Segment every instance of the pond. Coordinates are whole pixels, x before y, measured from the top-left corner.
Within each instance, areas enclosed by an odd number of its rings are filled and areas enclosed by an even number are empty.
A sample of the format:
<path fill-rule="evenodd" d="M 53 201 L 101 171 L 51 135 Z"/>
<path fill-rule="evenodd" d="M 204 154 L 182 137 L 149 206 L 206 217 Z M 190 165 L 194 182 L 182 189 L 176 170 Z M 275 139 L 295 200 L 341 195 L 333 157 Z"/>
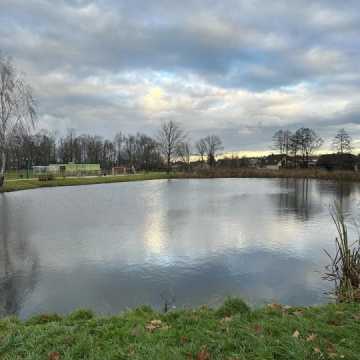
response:
<path fill-rule="evenodd" d="M 276 302 L 292 305 L 312 305 L 330 301 L 325 292 L 331 285 L 320 278 L 328 261 L 323 249 L 333 250 L 335 229 L 329 214 L 329 205 L 338 200 L 349 218 L 357 218 L 360 185 L 351 183 L 339 184 L 328 181 L 293 179 L 217 179 L 185 180 L 181 179 L 42 189 L 4 194 L 0 195 L 0 315 L 16 314 L 22 318 L 45 312 L 67 313 L 77 308 L 89 308 L 100 314 L 113 314 L 145 303 L 161 310 L 166 302 L 178 308 L 207 304 L 215 307 L 228 296 L 239 296 L 254 305 Z"/>

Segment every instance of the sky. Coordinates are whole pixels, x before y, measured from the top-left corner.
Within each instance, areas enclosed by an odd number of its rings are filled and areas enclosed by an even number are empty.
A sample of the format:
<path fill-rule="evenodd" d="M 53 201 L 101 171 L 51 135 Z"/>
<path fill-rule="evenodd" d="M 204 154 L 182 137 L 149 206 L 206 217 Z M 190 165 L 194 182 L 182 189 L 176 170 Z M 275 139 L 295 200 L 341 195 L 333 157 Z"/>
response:
<path fill-rule="evenodd" d="M 143 132 L 154 136 L 162 121 L 173 120 L 179 122 L 188 133 L 192 142 L 209 134 L 218 134 L 222 139 L 226 151 L 257 153 L 271 150 L 271 136 L 279 128 L 293 130 L 303 126 L 313 128 L 326 140 L 324 148 L 329 148 L 331 139 L 340 128 L 344 128 L 352 135 L 355 147 L 360 148 L 360 2 L 356 0 L 339 1 L 335 0 L 181 0 L 0 0 L 0 52 L 11 57 L 32 87 L 38 103 L 38 129 L 48 129 L 61 135 L 71 128 L 79 134 L 85 133 L 96 134 L 112 139 L 117 132 L 130 133 Z"/>

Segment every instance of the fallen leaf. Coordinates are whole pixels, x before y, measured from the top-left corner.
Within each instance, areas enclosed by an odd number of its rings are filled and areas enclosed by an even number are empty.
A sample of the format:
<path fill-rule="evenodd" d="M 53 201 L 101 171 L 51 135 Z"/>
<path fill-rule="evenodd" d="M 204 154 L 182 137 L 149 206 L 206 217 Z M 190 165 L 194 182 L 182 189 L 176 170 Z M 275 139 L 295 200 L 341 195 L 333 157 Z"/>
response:
<path fill-rule="evenodd" d="M 312 334 L 309 335 L 306 339 L 306 341 L 310 342 L 313 341 L 317 338 L 317 335 L 312 333 Z"/>
<path fill-rule="evenodd" d="M 152 332 L 157 329 L 157 327 L 150 324 L 149 324 L 145 326 L 145 329 L 149 331 L 150 332 Z"/>
<path fill-rule="evenodd" d="M 134 345 L 130 345 L 128 348 L 128 352 L 130 356 L 131 354 L 131 356 L 135 354 L 135 350 Z"/>
<path fill-rule="evenodd" d="M 156 331 L 154 330 L 159 329 L 161 328 L 167 330 L 169 328 L 168 325 L 164 324 L 161 320 L 151 320 L 150 323 L 145 326 L 145 329 L 151 332 Z"/>
<path fill-rule="evenodd" d="M 332 352 L 336 352 L 336 350 L 335 345 L 329 342 L 328 342 L 327 346 L 327 350 Z"/>
<path fill-rule="evenodd" d="M 210 355 L 207 350 L 206 348 L 202 350 L 197 354 L 196 359 L 197 360 L 210 360 Z"/>
<path fill-rule="evenodd" d="M 189 341 L 188 337 L 184 336 L 181 336 L 180 338 L 180 342 L 183 344 L 188 342 Z"/>
<path fill-rule="evenodd" d="M 336 352 L 337 352 L 336 348 L 332 343 L 328 343 L 327 347 L 326 345 L 326 350 L 330 357 L 331 356 L 333 357 L 337 355 Z"/>
<path fill-rule="evenodd" d="M 300 332 L 297 330 L 296 329 L 292 336 L 293 337 L 298 338 L 300 336 Z"/>
<path fill-rule="evenodd" d="M 279 304 L 275 303 L 271 303 L 273 304 L 268 304 L 268 307 L 274 310 L 282 310 L 283 306 Z"/>
<path fill-rule="evenodd" d="M 58 352 L 52 352 L 48 354 L 48 360 L 59 360 L 60 358 L 60 353 Z"/>
<path fill-rule="evenodd" d="M 261 325 L 257 324 L 254 326 L 254 329 L 256 333 L 257 334 L 258 334 L 262 333 L 263 329 Z"/>
<path fill-rule="evenodd" d="M 160 320 L 151 320 L 151 322 L 150 322 L 152 325 L 160 327 L 162 325 L 162 321 Z"/>
<path fill-rule="evenodd" d="M 223 322 L 228 322 L 232 321 L 232 317 L 227 316 L 225 317 L 220 321 Z"/>
<path fill-rule="evenodd" d="M 304 312 L 300 310 L 296 310 L 298 311 L 293 312 L 294 315 L 298 317 L 302 317 L 304 314 Z"/>

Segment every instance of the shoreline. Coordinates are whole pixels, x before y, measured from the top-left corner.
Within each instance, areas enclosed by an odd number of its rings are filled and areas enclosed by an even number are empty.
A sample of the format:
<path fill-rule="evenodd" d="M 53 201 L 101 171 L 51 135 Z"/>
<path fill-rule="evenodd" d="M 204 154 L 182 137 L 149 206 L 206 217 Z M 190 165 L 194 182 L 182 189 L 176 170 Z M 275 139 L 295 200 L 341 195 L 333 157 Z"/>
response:
<path fill-rule="evenodd" d="M 146 306 L 124 312 L 117 316 L 99 317 L 87 310 L 78 310 L 66 316 L 51 314 L 37 315 L 23 322 L 15 317 L 0 319 L 0 358 L 5 359 L 85 359 L 182 359 L 206 360 L 215 359 L 277 359 L 281 360 L 296 359 L 357 359 L 360 352 L 360 304 L 332 304 L 309 307 L 290 307 L 277 304 L 271 304 L 259 309 L 250 309 L 241 299 L 229 298 L 219 309 L 212 309 L 205 306 L 195 309 L 174 310 L 166 313 L 159 313 Z"/>
<path fill-rule="evenodd" d="M 278 170 L 256 169 L 211 169 L 207 170 L 187 172 L 174 172 L 170 173 L 162 172 L 152 172 L 133 174 L 129 175 L 80 177 L 73 177 L 57 178 L 47 181 L 40 181 L 36 178 L 30 179 L 14 179 L 6 181 L 4 187 L 0 189 L 0 193 L 28 190 L 42 188 L 99 184 L 118 183 L 124 182 L 139 181 L 173 179 L 203 179 L 226 178 L 267 178 L 310 179 L 327 180 L 341 182 L 360 182 L 360 173 L 349 171 L 335 171 L 331 172 L 317 169 L 290 169 Z"/>

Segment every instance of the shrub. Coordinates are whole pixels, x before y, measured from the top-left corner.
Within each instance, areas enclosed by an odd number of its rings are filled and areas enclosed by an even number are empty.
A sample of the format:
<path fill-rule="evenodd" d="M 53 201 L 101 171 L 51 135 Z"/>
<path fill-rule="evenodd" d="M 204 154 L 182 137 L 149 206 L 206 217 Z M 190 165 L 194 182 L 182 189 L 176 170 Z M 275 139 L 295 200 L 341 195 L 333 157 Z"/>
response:
<path fill-rule="evenodd" d="M 224 304 L 219 308 L 216 311 L 216 315 L 220 317 L 228 317 L 232 316 L 236 314 L 242 314 L 249 313 L 250 309 L 248 305 L 242 300 L 238 298 L 234 298 L 230 297 L 229 298 L 225 300 Z"/>
<path fill-rule="evenodd" d="M 93 318 L 94 317 L 94 313 L 90 310 L 84 309 L 80 309 L 71 313 L 67 318 L 70 320 L 89 320 Z"/>

